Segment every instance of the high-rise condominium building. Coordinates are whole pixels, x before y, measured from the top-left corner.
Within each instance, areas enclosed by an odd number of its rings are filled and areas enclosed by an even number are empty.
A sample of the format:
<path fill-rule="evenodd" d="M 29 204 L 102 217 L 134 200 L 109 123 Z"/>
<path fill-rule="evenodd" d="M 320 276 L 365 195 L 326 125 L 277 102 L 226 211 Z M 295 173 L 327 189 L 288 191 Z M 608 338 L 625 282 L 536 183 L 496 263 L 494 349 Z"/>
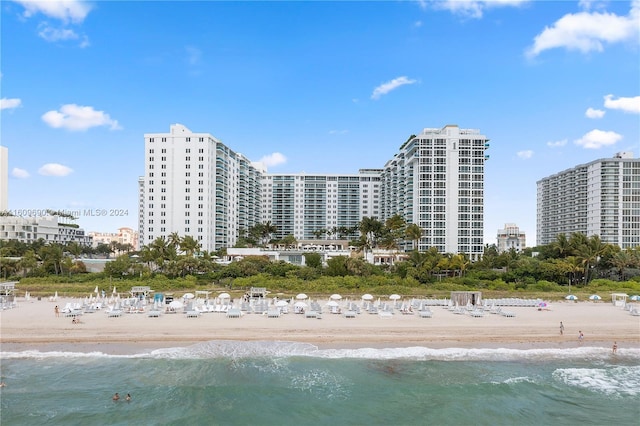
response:
<path fill-rule="evenodd" d="M 569 236 L 573 233 L 581 233 L 587 236 L 598 235 L 603 242 L 617 245 L 624 249 L 640 245 L 640 160 L 634 159 L 631 152 L 620 152 L 612 158 L 596 160 L 564 171 L 542 179 L 537 182 L 537 244 L 546 245 L 554 242 L 560 233 Z"/>
<path fill-rule="evenodd" d="M 264 174 L 262 186 L 262 222 L 271 222 L 277 229 L 274 238 L 282 238 L 291 234 L 297 239 L 339 239 L 356 236 L 358 224 L 364 216 L 380 217 L 380 170 L 372 169 L 363 169 L 357 174 L 348 175 L 328 174 Z"/>
<path fill-rule="evenodd" d="M 455 125 L 448 125 L 443 128 L 427 128 L 419 135 L 413 136 L 402 145 L 398 153 L 386 164 L 382 173 L 381 199 L 381 219 L 385 220 L 398 213 L 409 223 L 417 223 L 422 230 L 422 237 L 418 243 L 418 250 L 423 251 L 435 246 L 440 253 L 465 253 L 474 261 L 483 255 L 484 245 L 483 231 L 484 223 L 484 163 L 489 158 L 485 154 L 489 139 L 474 129 L 462 129 Z"/>
<path fill-rule="evenodd" d="M 8 148 L 0 146 L 0 211 L 6 211 L 8 208 Z"/>
<path fill-rule="evenodd" d="M 181 236 L 190 235 L 198 241 L 203 249 L 209 251 L 232 246 L 236 242 L 239 229 L 245 229 L 260 222 L 261 179 L 263 172 L 259 165 L 253 164 L 241 154 L 235 152 L 208 133 L 194 133 L 181 124 L 173 124 L 169 133 L 155 133 L 145 134 L 145 176 L 139 179 L 140 199 L 140 246 L 148 245 L 161 235 L 165 237 L 174 232 Z"/>
<path fill-rule="evenodd" d="M 499 229 L 497 235 L 497 249 L 499 253 L 506 252 L 512 250 L 519 252 L 526 248 L 526 237 L 525 233 L 520 231 L 519 227 L 515 224 L 511 223 L 506 223 L 503 229 Z"/>
<path fill-rule="evenodd" d="M 207 251 L 233 246 L 240 234 L 255 224 L 269 222 L 277 227 L 276 238 L 292 235 L 298 240 L 305 239 L 357 237 L 355 229 L 363 217 L 374 217 L 384 222 L 398 213 L 409 223 L 417 223 L 424 231 L 418 247 L 421 251 L 435 246 L 441 253 L 466 253 L 473 261 L 483 254 L 484 196 L 484 168 L 488 139 L 477 130 L 461 129 L 453 124 L 440 129 L 424 129 L 420 135 L 411 137 L 382 169 L 360 169 L 357 174 L 268 174 L 265 168 L 234 152 L 208 133 L 193 133 L 182 125 L 172 125 L 170 133 L 145 134 L 145 176 L 140 178 L 140 231 L 141 245 L 147 245 L 156 238 L 174 233 L 194 236 Z"/>

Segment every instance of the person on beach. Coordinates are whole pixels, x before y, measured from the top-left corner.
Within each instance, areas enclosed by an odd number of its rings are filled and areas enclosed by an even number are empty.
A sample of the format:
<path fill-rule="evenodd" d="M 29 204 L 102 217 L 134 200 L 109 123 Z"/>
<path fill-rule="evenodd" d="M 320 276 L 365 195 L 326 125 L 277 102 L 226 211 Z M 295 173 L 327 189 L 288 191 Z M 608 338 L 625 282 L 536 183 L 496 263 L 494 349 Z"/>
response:
<path fill-rule="evenodd" d="M 612 349 L 612 353 L 615 354 L 617 353 L 617 342 L 614 342 Z"/>
<path fill-rule="evenodd" d="M 564 326 L 562 320 L 560 323 L 560 335 L 563 335 L 564 331 Z"/>
<path fill-rule="evenodd" d="M 59 307 L 57 304 L 54 309 L 55 315 L 57 317 L 61 316 L 60 315 Z"/>
<path fill-rule="evenodd" d="M 128 402 L 132 401 L 131 400 L 131 397 L 129 393 L 127 393 L 126 400 Z"/>
<path fill-rule="evenodd" d="M 112 398 L 113 401 L 118 401 L 120 398 L 119 394 L 116 392 Z"/>
<path fill-rule="evenodd" d="M 583 341 L 584 337 L 584 335 L 582 331 L 579 331 L 579 335 L 578 338 L 580 345 Z"/>

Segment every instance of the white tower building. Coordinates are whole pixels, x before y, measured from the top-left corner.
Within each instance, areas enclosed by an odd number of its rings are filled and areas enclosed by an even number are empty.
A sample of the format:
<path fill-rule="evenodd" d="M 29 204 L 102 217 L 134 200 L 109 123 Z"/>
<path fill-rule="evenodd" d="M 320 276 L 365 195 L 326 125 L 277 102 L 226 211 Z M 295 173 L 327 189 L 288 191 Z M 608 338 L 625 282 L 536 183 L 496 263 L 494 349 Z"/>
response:
<path fill-rule="evenodd" d="M 609 159 L 600 159 L 572 168 L 542 179 L 537 182 L 537 245 L 546 245 L 554 242 L 559 234 L 569 236 L 574 233 L 581 233 L 587 236 L 598 235 L 604 243 L 619 245 L 622 249 L 640 246 L 640 160 L 633 158 L 632 152 L 622 152 Z"/>
<path fill-rule="evenodd" d="M 233 246 L 238 237 L 239 229 L 252 226 L 260 221 L 259 209 L 261 193 L 260 178 L 262 171 L 259 166 L 253 164 L 241 154 L 235 152 L 208 133 L 195 133 L 180 124 L 173 124 L 169 133 L 155 133 L 145 134 L 145 176 L 140 179 L 140 199 L 142 205 L 139 212 L 141 227 L 140 231 L 142 245 L 148 245 L 159 237 L 166 237 L 174 232 L 181 236 L 189 235 L 196 239 L 204 250 L 210 251 Z"/>
<path fill-rule="evenodd" d="M 417 223 L 422 230 L 422 237 L 419 242 L 419 251 L 425 251 L 431 247 L 436 247 L 440 253 L 465 253 L 472 261 L 481 258 L 484 250 L 483 236 L 484 216 L 484 164 L 489 157 L 485 155 L 489 139 L 474 129 L 461 129 L 456 125 L 448 125 L 440 129 L 427 127 L 417 136 L 413 136 L 402 145 L 398 153 L 385 165 L 382 177 L 382 194 L 381 215 L 383 221 L 396 214 L 403 216 L 408 223 Z"/>

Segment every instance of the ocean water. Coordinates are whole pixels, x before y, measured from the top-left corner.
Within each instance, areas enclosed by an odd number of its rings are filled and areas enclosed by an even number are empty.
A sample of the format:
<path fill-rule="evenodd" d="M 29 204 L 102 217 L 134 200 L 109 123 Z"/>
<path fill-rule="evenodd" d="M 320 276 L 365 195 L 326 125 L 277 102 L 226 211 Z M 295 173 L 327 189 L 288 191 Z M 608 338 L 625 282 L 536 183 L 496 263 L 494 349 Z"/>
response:
<path fill-rule="evenodd" d="M 0 424 L 5 425 L 457 425 L 640 425 L 640 349 L 620 348 L 616 356 L 607 348 L 584 347 L 569 349 L 433 349 L 421 347 L 380 349 L 346 349 L 322 350 L 307 344 L 280 342 L 242 342 L 214 341 L 181 348 L 161 349 L 133 355 L 108 355 L 101 353 L 41 352 L 1 352 L 1 374 L 6 387 L 0 389 Z M 112 402 L 114 392 L 133 395 L 131 401 Z"/>

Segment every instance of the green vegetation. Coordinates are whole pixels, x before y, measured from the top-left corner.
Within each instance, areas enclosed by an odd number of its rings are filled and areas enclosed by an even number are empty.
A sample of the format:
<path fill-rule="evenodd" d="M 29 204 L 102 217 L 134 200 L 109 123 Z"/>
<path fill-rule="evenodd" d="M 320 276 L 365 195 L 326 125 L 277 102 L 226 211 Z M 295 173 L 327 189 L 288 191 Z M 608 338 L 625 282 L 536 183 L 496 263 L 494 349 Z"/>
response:
<path fill-rule="evenodd" d="M 392 265 L 371 265 L 359 257 L 338 257 L 330 259 L 325 266 L 319 253 L 304 253 L 306 266 L 270 261 L 266 257 L 254 256 L 226 265 L 215 262 L 224 252 L 203 252 L 194 237 L 172 234 L 167 238 L 159 238 L 135 253 L 117 244 L 91 250 L 73 243 L 66 245 L 45 245 L 42 240 L 29 245 L 14 241 L 0 242 L 0 273 L 3 279 L 21 280 L 17 289 L 30 292 L 34 296 L 50 296 L 56 291 L 61 295 L 82 295 L 92 293 L 96 286 L 108 292 L 115 286 L 122 293 L 137 285 L 147 285 L 158 292 L 206 290 L 230 292 L 237 297 L 251 286 L 265 287 L 273 294 L 295 295 L 301 291 L 313 296 L 337 293 L 353 297 L 368 293 L 382 297 L 395 292 L 404 296 L 445 297 L 453 290 L 481 290 L 486 297 L 518 296 L 559 299 L 572 292 L 584 301 L 590 294 L 599 293 L 605 300 L 610 292 L 640 293 L 640 248 L 622 250 L 618 247 L 602 243 L 598 237 L 586 237 L 580 234 L 560 235 L 554 243 L 521 252 L 498 253 L 495 246 L 486 246 L 482 260 L 471 263 L 465 254 L 440 254 L 434 247 L 422 253 L 417 251 L 403 252 L 400 248 L 407 244 L 413 248 L 419 237 L 411 225 L 406 227 L 401 217 L 393 217 L 384 224 L 367 217 L 360 225 L 361 238 L 356 242 L 363 253 L 377 247 L 384 247 L 405 254 L 405 259 Z M 104 272 L 88 274 L 80 256 L 107 256 L 117 252 L 122 253 L 107 264 Z M 265 243 L 275 231 L 265 226 L 257 243 Z"/>

